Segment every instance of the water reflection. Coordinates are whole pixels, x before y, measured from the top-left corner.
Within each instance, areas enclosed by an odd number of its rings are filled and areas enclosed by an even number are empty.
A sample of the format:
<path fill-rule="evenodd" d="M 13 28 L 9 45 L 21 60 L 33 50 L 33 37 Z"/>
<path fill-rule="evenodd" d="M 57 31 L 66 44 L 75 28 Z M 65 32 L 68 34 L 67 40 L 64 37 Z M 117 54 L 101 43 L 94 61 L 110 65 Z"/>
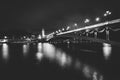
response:
<path fill-rule="evenodd" d="M 26 56 L 27 56 L 27 55 L 29 51 L 29 44 L 23 44 L 23 55 Z"/>
<path fill-rule="evenodd" d="M 57 48 L 56 55 L 56 59 L 61 66 L 70 66 L 72 62 L 72 58 L 70 56 L 66 55 L 66 53 L 61 51 L 58 49 Z"/>
<path fill-rule="evenodd" d="M 38 53 L 37 51 L 36 55 L 37 58 L 40 62 L 43 57 L 42 48 L 42 43 L 38 43 L 37 47 L 38 49 Z"/>
<path fill-rule="evenodd" d="M 112 49 L 111 45 L 106 43 L 103 43 L 103 53 L 106 60 L 109 59 L 110 55 L 111 55 Z"/>
<path fill-rule="evenodd" d="M 55 59 L 55 54 L 56 56 L 55 50 L 56 50 L 54 46 L 50 44 L 46 43 L 44 43 L 43 46 L 43 52 L 45 56 L 46 57 L 47 57 L 52 60 L 53 59 Z"/>
<path fill-rule="evenodd" d="M 51 44 L 47 43 L 43 43 L 42 45 L 42 43 L 38 43 L 38 50 L 37 55 L 36 55 L 38 60 L 39 60 L 43 59 L 41 58 L 44 57 L 52 61 L 56 61 L 60 66 L 65 67 L 72 67 L 72 66 L 77 70 L 83 73 L 85 77 L 90 79 L 91 80 L 103 80 L 103 76 L 96 70 L 93 68 L 92 68 L 88 65 L 84 63 L 84 64 L 80 61 L 78 60 L 80 59 L 75 60 L 70 56 L 60 49 L 57 48 Z"/>
<path fill-rule="evenodd" d="M 53 45 L 48 43 L 45 43 L 41 44 L 43 43 L 38 43 L 38 51 L 36 55 L 38 60 L 41 60 L 43 56 L 49 59 L 49 60 L 53 60 L 57 61 L 57 64 L 58 62 L 61 66 L 70 65 L 71 61 L 72 61 L 70 56 L 66 55 L 65 52 L 61 51 L 60 49 L 56 49 L 54 45 L 53 47 Z"/>
<path fill-rule="evenodd" d="M 2 46 L 2 55 L 3 59 L 8 60 L 9 56 L 9 49 L 8 44 L 4 43 Z"/>

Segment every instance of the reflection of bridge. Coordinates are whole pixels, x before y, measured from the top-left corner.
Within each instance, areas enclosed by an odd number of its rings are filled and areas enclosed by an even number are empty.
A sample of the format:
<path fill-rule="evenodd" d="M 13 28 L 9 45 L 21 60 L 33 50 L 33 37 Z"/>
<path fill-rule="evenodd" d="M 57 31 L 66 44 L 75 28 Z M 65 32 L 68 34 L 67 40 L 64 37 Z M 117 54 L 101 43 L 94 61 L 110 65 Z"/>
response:
<path fill-rule="evenodd" d="M 89 40 L 94 42 L 105 43 L 103 42 L 107 43 L 120 45 L 120 43 L 115 42 L 111 41 L 110 42 L 109 36 L 109 32 L 110 30 L 115 31 L 119 30 L 120 29 L 113 30 L 110 26 L 110 25 L 118 23 L 120 23 L 120 19 L 115 19 L 117 20 L 113 20 L 100 23 L 92 25 L 87 26 L 80 28 L 72 30 L 64 31 L 62 31 L 58 33 L 54 32 L 49 34 L 46 36 L 46 40 L 49 41 L 55 38 L 65 37 L 69 37 L 70 38 L 71 37 L 75 39 L 77 38 L 82 39 L 80 38 L 87 40 Z M 106 39 L 98 39 L 97 34 L 99 33 L 103 33 L 104 31 L 106 35 Z M 89 37 L 89 34 L 94 34 L 94 37 Z"/>

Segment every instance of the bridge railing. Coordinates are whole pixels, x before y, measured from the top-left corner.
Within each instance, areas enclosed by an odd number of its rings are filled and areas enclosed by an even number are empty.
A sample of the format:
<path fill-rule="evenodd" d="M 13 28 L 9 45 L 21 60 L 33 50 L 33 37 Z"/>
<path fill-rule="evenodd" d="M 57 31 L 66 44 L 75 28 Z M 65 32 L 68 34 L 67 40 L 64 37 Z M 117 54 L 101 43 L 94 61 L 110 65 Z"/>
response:
<path fill-rule="evenodd" d="M 67 34 L 80 31 L 91 29 L 97 28 L 108 25 L 118 23 L 120 23 L 120 19 L 116 19 L 114 20 L 108 21 L 96 24 L 87 26 L 80 28 L 72 30 L 71 30 L 64 32 L 56 33 L 56 34 L 54 32 L 49 34 L 48 36 L 47 34 L 47 38 L 48 40 L 54 37 L 54 33 L 55 35 L 59 35 Z"/>
<path fill-rule="evenodd" d="M 88 26 L 87 26 L 80 28 L 68 31 L 59 33 L 55 35 L 69 34 L 67 33 L 69 33 L 81 31 L 83 30 L 96 28 L 103 26 L 112 24 L 116 23 L 120 23 L 120 19 L 115 19 L 117 20 L 113 20 L 100 23 Z"/>

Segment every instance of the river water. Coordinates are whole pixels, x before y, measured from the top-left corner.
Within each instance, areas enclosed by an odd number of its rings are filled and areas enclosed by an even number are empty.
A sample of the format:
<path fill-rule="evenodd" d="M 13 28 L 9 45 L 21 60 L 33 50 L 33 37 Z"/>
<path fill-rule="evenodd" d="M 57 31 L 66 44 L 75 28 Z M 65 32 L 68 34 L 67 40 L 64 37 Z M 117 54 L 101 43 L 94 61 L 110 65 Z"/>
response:
<path fill-rule="evenodd" d="M 12 79 L 16 80 L 19 79 L 26 80 L 31 79 L 38 80 L 118 80 L 119 78 L 119 62 L 120 60 L 119 55 L 120 51 L 120 47 L 109 45 L 111 44 L 103 43 L 104 44 L 92 43 L 88 44 L 84 43 L 79 43 L 75 44 L 71 43 L 58 43 L 54 44 L 46 43 L 34 43 L 18 44 L 2 43 L 4 44 L 0 44 L 0 74 L 1 72 L 0 78 L 3 79 L 7 79 L 5 80 Z"/>

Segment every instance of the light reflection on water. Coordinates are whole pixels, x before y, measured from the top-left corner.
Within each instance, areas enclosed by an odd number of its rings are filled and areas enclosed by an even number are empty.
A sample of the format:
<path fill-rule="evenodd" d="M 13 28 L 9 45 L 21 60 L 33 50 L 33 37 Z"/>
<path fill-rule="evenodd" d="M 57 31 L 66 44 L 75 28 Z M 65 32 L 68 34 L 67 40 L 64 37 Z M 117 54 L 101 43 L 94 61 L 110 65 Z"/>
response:
<path fill-rule="evenodd" d="M 9 49 L 8 44 L 4 43 L 2 46 L 2 56 L 4 60 L 8 60 L 9 56 Z"/>
<path fill-rule="evenodd" d="M 42 43 L 38 43 L 37 47 L 38 51 L 36 54 L 37 59 L 38 59 L 40 62 L 43 57 L 42 48 Z"/>
<path fill-rule="evenodd" d="M 70 66 L 68 67 L 75 66 L 73 67 L 81 72 L 83 72 L 83 75 L 87 78 L 89 78 L 93 80 L 103 80 L 103 76 L 98 72 L 96 72 L 98 71 L 88 65 L 84 63 L 84 64 L 80 62 L 77 58 L 77 60 L 74 60 L 71 56 L 67 55 L 64 51 L 61 50 L 56 48 L 56 47 L 51 44 L 47 43 L 43 43 L 42 45 L 42 43 L 38 43 L 38 50 L 37 55 L 36 55 L 38 60 L 41 60 L 43 56 L 44 57 L 45 57 L 49 59 L 50 60 L 55 60 L 60 66 L 65 67 L 66 67 Z"/>
<path fill-rule="evenodd" d="M 60 49 L 55 47 L 54 45 L 47 43 L 38 43 L 37 45 L 37 49 L 36 58 L 40 63 L 42 59 L 45 58 L 51 61 L 54 61 L 60 65 L 60 66 L 64 68 L 71 67 L 72 67 L 76 70 L 83 74 L 86 78 L 93 80 L 103 80 L 103 75 L 98 72 L 99 71 L 95 69 L 91 66 L 85 63 L 82 63 L 79 59 L 75 59 L 71 56 L 67 54 L 67 53 Z M 9 48 L 8 44 L 4 43 L 2 46 L 2 55 L 3 59 L 7 60 L 9 57 Z M 27 56 L 27 55 L 29 52 L 29 44 L 23 44 L 23 55 L 26 56 Z M 107 53 L 105 54 L 108 55 L 111 48 L 109 48 L 108 51 L 103 51 Z M 106 50 L 106 47 L 111 47 L 105 44 L 103 50 Z"/>
<path fill-rule="evenodd" d="M 26 56 L 27 56 L 27 55 L 29 52 L 29 44 L 23 44 L 23 55 Z"/>
<path fill-rule="evenodd" d="M 110 44 L 104 43 L 103 44 L 103 54 L 106 60 L 108 60 L 111 54 L 112 50 L 112 48 Z"/>

